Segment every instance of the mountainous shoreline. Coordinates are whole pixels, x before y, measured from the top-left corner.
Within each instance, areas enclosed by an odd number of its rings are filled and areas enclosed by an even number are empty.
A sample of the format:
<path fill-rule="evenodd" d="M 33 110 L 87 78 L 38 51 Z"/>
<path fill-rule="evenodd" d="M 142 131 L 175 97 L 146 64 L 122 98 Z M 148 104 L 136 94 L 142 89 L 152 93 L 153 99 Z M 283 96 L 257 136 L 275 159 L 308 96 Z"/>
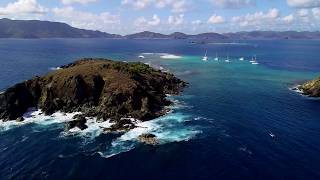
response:
<path fill-rule="evenodd" d="M 164 34 L 147 31 L 126 35 L 124 36 L 116 34 L 110 34 L 105 32 L 81 29 L 73 27 L 67 24 L 58 22 L 43 21 L 35 20 L 20 20 L 0 19 L 0 38 L 19 38 L 26 39 L 49 38 L 99 38 L 122 39 L 179 39 L 202 40 L 230 41 L 237 40 L 260 40 L 293 39 L 320 39 L 320 31 L 311 32 L 305 31 L 301 32 L 293 31 L 285 31 L 281 32 L 273 31 L 256 31 L 246 32 L 224 33 L 221 34 L 213 32 L 204 33 L 192 35 L 187 34 L 180 32 L 175 32 L 171 34 Z"/>
<path fill-rule="evenodd" d="M 105 33 L 106 32 L 88 30 L 80 29 L 72 27 L 68 24 L 57 22 L 44 21 L 34 20 L 20 20 L 0 19 L 0 38 L 21 38 L 26 39 L 49 38 L 120 38 L 120 35 Z"/>

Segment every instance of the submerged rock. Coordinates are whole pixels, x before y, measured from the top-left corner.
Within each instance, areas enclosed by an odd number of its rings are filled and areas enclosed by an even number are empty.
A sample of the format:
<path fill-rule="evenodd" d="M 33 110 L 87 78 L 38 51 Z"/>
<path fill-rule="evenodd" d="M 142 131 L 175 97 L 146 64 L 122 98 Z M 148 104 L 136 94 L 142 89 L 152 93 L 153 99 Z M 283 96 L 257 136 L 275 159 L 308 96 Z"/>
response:
<path fill-rule="evenodd" d="M 31 107 L 39 107 L 45 114 L 50 115 L 57 111 L 66 112 L 82 112 L 83 117 L 96 117 L 101 121 L 110 119 L 116 123 L 111 129 L 122 129 L 128 126 L 133 127 L 130 123 L 122 123 L 122 118 L 130 117 L 144 121 L 153 119 L 166 113 L 164 107 L 171 104 L 166 98 L 166 94 L 178 94 L 187 84 L 174 76 L 174 75 L 156 70 L 142 63 L 129 63 L 119 62 L 103 59 L 83 59 L 64 66 L 60 69 L 52 72 L 42 77 L 37 77 L 18 84 L 8 89 L 0 95 L 0 119 L 9 120 L 14 120 L 20 117 Z M 83 127 L 83 121 L 70 122 L 70 127 L 77 126 Z"/>
<path fill-rule="evenodd" d="M 151 145 L 157 145 L 158 143 L 157 137 L 153 134 L 143 134 L 138 136 L 138 140 L 143 143 Z"/>
<path fill-rule="evenodd" d="M 303 94 L 313 97 L 320 97 L 320 78 L 317 78 L 317 79 L 310 81 L 307 82 L 300 86 L 299 85 L 299 90 L 301 90 Z"/>

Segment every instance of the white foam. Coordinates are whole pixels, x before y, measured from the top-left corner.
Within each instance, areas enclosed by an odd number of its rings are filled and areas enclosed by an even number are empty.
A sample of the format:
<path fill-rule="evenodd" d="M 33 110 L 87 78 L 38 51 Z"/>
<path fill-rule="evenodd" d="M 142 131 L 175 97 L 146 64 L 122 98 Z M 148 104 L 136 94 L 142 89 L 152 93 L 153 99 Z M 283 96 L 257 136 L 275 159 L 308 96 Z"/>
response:
<path fill-rule="evenodd" d="M 5 131 L 28 124 L 32 123 L 36 124 L 45 125 L 50 125 L 59 123 L 63 123 L 69 121 L 71 121 L 73 116 L 77 114 L 80 114 L 80 112 L 71 113 L 67 113 L 57 112 L 49 116 L 45 115 L 40 109 L 31 108 L 23 115 L 24 121 L 20 122 L 14 121 L 8 121 L 4 122 L 2 119 L 0 122 L 0 130 Z"/>
<path fill-rule="evenodd" d="M 147 62 L 143 64 L 145 64 L 148 65 L 153 68 L 156 69 L 161 70 L 163 72 L 168 72 L 170 71 L 164 68 L 164 67 L 159 65 L 153 64 L 151 62 Z"/>
<path fill-rule="evenodd" d="M 293 91 L 299 94 L 303 97 L 311 100 L 315 100 L 319 101 L 320 99 L 319 97 L 312 97 L 308 95 L 307 96 L 301 88 L 300 90 L 301 85 L 296 85 L 298 86 L 295 86 L 291 88 L 288 89 L 292 91 Z"/>
<path fill-rule="evenodd" d="M 298 86 L 295 86 L 291 88 L 288 88 L 291 90 L 300 94 L 303 94 L 304 93 L 303 90 L 300 89 L 301 85 L 296 85 Z"/>
<path fill-rule="evenodd" d="M 60 67 L 52 67 L 48 69 L 52 70 L 54 70 L 52 71 L 63 69 Z"/>
<path fill-rule="evenodd" d="M 165 59 L 178 59 L 182 58 L 182 56 L 174 55 L 176 54 L 164 53 L 141 53 L 142 56 L 160 56 L 160 58 Z"/>
<path fill-rule="evenodd" d="M 80 136 L 86 138 L 93 139 L 99 136 L 103 133 L 105 128 L 109 128 L 113 123 L 112 124 L 109 120 L 101 122 L 97 121 L 97 119 L 95 118 L 86 118 L 87 120 L 86 125 L 89 127 L 83 130 L 82 130 L 76 127 L 66 132 L 62 132 L 62 135 L 67 136 L 73 135 L 76 136 Z"/>
<path fill-rule="evenodd" d="M 183 57 L 181 56 L 180 56 L 172 54 L 163 54 L 165 55 L 161 55 L 160 58 L 165 59 L 179 59 Z"/>
<path fill-rule="evenodd" d="M 98 153 L 103 157 L 108 158 L 120 153 L 129 151 L 134 148 L 138 141 L 138 137 L 143 134 L 150 133 L 156 135 L 159 144 L 163 144 L 173 142 L 187 141 L 192 138 L 197 134 L 201 132 L 194 127 L 188 127 L 183 124 L 184 122 L 192 120 L 192 118 L 186 115 L 179 113 L 171 113 L 166 115 L 150 121 L 144 122 L 139 122 L 135 124 L 138 127 L 129 131 L 113 141 L 111 147 L 107 148 L 105 152 Z"/>
<path fill-rule="evenodd" d="M 142 122 L 133 118 L 129 118 L 137 127 L 125 133 L 112 141 L 111 146 L 108 146 L 105 151 L 96 152 L 103 157 L 108 158 L 121 153 L 129 151 L 135 148 L 135 147 L 138 142 L 138 138 L 141 134 L 150 133 L 154 134 L 157 137 L 159 144 L 163 144 L 172 142 L 187 141 L 192 138 L 197 134 L 201 132 L 196 127 L 184 125 L 186 122 L 195 120 L 193 118 L 185 114 L 173 112 L 176 109 L 185 108 L 184 104 L 178 101 L 174 101 L 176 105 L 169 108 L 173 109 L 166 115 L 150 121 Z M 73 116 L 77 114 L 81 114 L 80 112 L 68 113 L 56 112 L 50 116 L 44 115 L 40 109 L 31 109 L 26 113 L 24 115 L 24 121 L 21 122 L 11 121 L 4 122 L 0 120 L 0 130 L 7 130 L 27 124 L 33 123 L 45 126 L 64 123 L 73 120 Z M 62 130 L 61 134 L 63 137 L 68 136 L 79 136 L 89 140 L 90 141 L 104 133 L 104 129 L 109 127 L 113 124 L 108 121 L 100 122 L 95 118 L 87 118 L 86 125 L 89 127 L 81 131 L 79 128 L 73 128 L 66 132 Z"/>

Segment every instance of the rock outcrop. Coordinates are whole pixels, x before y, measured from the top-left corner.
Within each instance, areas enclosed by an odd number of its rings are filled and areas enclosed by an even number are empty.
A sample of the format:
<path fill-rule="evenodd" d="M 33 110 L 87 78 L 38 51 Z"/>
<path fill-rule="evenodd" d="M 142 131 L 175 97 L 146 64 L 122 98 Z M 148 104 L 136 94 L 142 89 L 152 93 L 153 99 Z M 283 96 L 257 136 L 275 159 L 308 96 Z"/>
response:
<path fill-rule="evenodd" d="M 313 97 L 320 97 L 320 78 L 317 78 L 317 79 L 307 82 L 300 86 L 299 85 L 299 89 L 303 92 L 303 94 Z"/>
<path fill-rule="evenodd" d="M 143 143 L 150 145 L 157 145 L 158 143 L 157 137 L 153 134 L 143 134 L 139 136 L 138 135 L 138 140 Z"/>
<path fill-rule="evenodd" d="M 166 94 L 178 94 L 187 84 L 171 74 L 156 70 L 142 63 L 129 63 L 119 62 L 103 59 L 83 59 L 73 63 L 63 66 L 58 70 L 50 73 L 42 77 L 37 77 L 15 85 L 0 95 L 0 118 L 6 121 L 19 119 L 30 107 L 39 107 L 45 114 L 49 115 L 57 111 L 68 112 L 82 112 L 82 115 L 88 117 L 97 117 L 98 121 L 110 119 L 115 122 L 114 129 L 125 128 L 129 123 L 123 123 L 120 119 L 130 117 L 144 121 L 159 117 L 165 113 L 164 107 L 171 103 L 166 99 Z M 68 128 L 76 127 L 85 128 L 82 117 L 74 122 L 70 122 Z"/>
<path fill-rule="evenodd" d="M 87 120 L 86 120 L 85 116 L 84 116 L 80 114 L 76 115 L 72 118 L 74 119 L 75 119 L 75 120 L 67 122 L 65 125 L 65 130 L 67 131 L 76 127 L 82 130 L 86 129 L 87 128 L 89 127 L 86 124 Z"/>

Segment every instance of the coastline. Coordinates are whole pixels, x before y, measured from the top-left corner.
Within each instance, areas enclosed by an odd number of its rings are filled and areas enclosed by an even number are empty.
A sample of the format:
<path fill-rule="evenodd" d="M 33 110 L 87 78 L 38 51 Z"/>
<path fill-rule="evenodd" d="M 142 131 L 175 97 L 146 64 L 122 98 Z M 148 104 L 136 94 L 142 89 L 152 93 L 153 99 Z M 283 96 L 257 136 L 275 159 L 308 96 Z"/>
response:
<path fill-rule="evenodd" d="M 301 96 L 310 100 L 313 100 L 320 101 L 320 97 L 314 97 L 307 94 L 300 88 L 299 87 L 303 86 L 300 84 L 301 85 L 296 85 L 288 89 L 291 91 L 295 92 L 295 93 L 300 95 Z"/>

